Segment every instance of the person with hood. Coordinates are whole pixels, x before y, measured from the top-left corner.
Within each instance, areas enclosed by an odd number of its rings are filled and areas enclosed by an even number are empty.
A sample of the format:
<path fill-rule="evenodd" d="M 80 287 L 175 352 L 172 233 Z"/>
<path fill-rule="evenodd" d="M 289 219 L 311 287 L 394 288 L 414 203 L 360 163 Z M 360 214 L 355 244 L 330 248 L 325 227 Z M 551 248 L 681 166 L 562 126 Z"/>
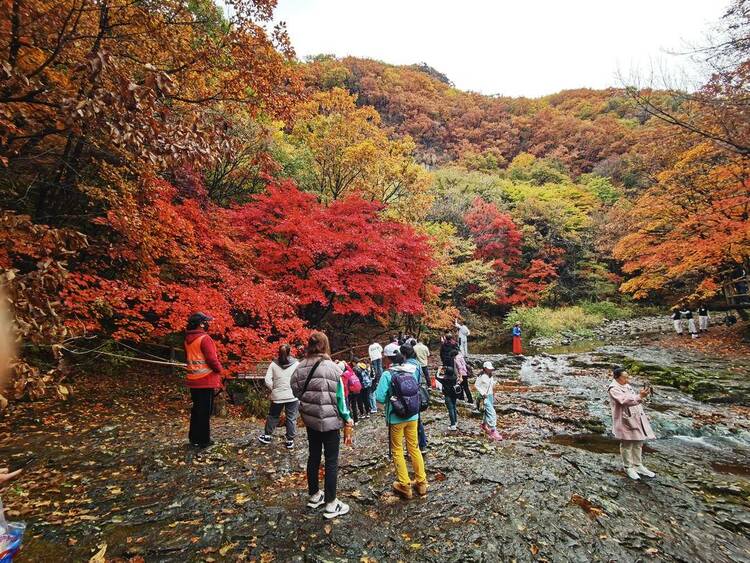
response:
<path fill-rule="evenodd" d="M 418 383 L 417 368 L 414 364 L 406 362 L 399 349 L 387 349 L 384 355 L 384 363 L 385 369 L 375 392 L 377 402 L 385 405 L 386 420 L 389 431 L 389 445 L 393 460 L 397 480 L 393 484 L 393 491 L 404 499 L 411 499 L 415 489 L 419 496 L 426 496 L 428 486 L 423 457 L 418 445 L 418 407 L 416 413 L 406 418 L 402 418 L 396 415 L 391 404 L 391 399 L 395 394 L 394 387 L 392 383 L 393 379 L 405 375 L 412 376 Z M 415 480 L 410 479 L 404 455 L 404 440 L 411 462 Z"/>
<path fill-rule="evenodd" d="M 468 327 L 457 319 L 455 319 L 454 324 L 458 332 L 458 336 L 459 348 L 464 357 L 468 356 L 468 337 L 471 333 Z"/>
<path fill-rule="evenodd" d="M 683 335 L 682 316 L 678 308 L 674 308 L 672 312 L 672 317 L 673 324 L 675 331 L 678 335 Z"/>
<path fill-rule="evenodd" d="M 520 355 L 522 354 L 522 348 L 521 329 L 520 322 L 515 322 L 512 331 L 512 348 L 513 354 Z"/>
<path fill-rule="evenodd" d="M 291 379 L 291 387 L 294 395 L 300 402 L 300 413 L 307 429 L 309 449 L 307 465 L 307 476 L 309 497 L 307 507 L 315 509 L 325 504 L 324 517 L 329 519 L 349 513 L 349 506 L 337 499 L 336 491 L 341 428 L 345 425 L 345 444 L 351 444 L 351 429 L 354 423 L 347 408 L 341 369 L 330 359 L 330 346 L 327 336 L 321 332 L 314 332 L 309 337 L 306 349 L 306 357 L 298 365 Z M 325 469 L 324 492 L 320 491 L 318 479 L 322 452 L 325 456 Z"/>
<path fill-rule="evenodd" d="M 192 404 L 189 433 L 189 441 L 191 445 L 200 448 L 206 448 L 214 443 L 210 438 L 210 417 L 212 413 L 215 394 L 222 386 L 221 372 L 223 368 L 218 358 L 214 342 L 208 334 L 209 323 L 213 318 L 200 311 L 189 316 L 184 342 L 187 364 L 186 384 L 190 389 Z"/>
<path fill-rule="evenodd" d="M 698 309 L 699 325 L 699 332 L 707 332 L 710 318 L 709 313 L 707 306 L 703 303 L 701 303 Z"/>
<path fill-rule="evenodd" d="M 495 383 L 494 372 L 494 367 L 491 362 L 487 361 L 483 365 L 483 370 L 479 377 L 476 379 L 475 388 L 479 396 L 477 399 L 483 403 L 483 418 L 480 427 L 488 436 L 491 440 L 498 441 L 503 439 L 496 428 L 497 420 L 497 416 L 494 407 L 494 387 Z"/>
<path fill-rule="evenodd" d="M 277 358 L 270 363 L 265 376 L 265 384 L 271 391 L 271 403 L 265 425 L 264 433 L 257 438 L 262 444 L 269 444 L 272 439 L 273 432 L 278 425 L 282 411 L 285 412 L 286 442 L 286 449 L 294 449 L 294 441 L 296 433 L 296 423 L 298 416 L 299 402 L 292 392 L 290 383 L 291 377 L 296 369 L 298 362 L 291 354 L 291 348 L 288 344 L 284 344 L 279 347 Z"/>
<path fill-rule="evenodd" d="M 637 394 L 629 384 L 629 375 L 625 369 L 616 365 L 613 369 L 613 379 L 608 388 L 608 393 L 612 412 L 614 436 L 620 440 L 620 449 L 624 468 L 629 478 L 639 480 L 641 475 L 647 477 L 654 477 L 655 473 L 646 468 L 642 461 L 642 450 L 644 441 L 656 439 L 641 402 L 652 393 L 651 387 L 644 387 Z"/>

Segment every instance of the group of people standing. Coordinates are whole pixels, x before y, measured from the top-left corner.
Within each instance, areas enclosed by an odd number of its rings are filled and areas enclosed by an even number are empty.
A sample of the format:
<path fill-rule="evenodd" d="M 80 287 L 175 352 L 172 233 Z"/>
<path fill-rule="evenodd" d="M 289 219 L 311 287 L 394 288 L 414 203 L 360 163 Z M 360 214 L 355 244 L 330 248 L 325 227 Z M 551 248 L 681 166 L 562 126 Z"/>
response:
<path fill-rule="evenodd" d="M 405 499 L 427 495 L 428 485 L 424 462 L 427 440 L 420 414 L 429 404 L 430 372 L 428 364 L 430 349 L 416 338 L 396 336 L 384 347 L 374 342 L 368 349 L 370 365 L 360 361 L 352 367 L 345 362 L 332 360 L 329 340 L 323 332 L 313 332 L 308 339 L 302 359 L 293 358 L 289 344 L 282 344 L 266 372 L 265 381 L 271 393 L 271 402 L 263 433 L 257 439 L 268 445 L 283 413 L 285 417 L 285 447 L 293 450 L 298 417 L 300 413 L 307 431 L 308 445 L 307 475 L 308 495 L 307 506 L 314 509 L 324 506 L 323 516 L 330 519 L 348 513 L 351 507 L 337 498 L 338 463 L 342 432 L 345 446 L 353 444 L 353 428 L 359 418 L 369 418 L 382 404 L 387 427 L 389 448 L 396 477 L 392 487 L 397 495 Z M 435 378 L 442 389 L 452 432 L 457 430 L 457 400 L 464 400 L 482 413 L 481 429 L 493 441 L 503 440 L 496 427 L 497 417 L 494 407 L 495 369 L 491 362 L 485 362 L 475 383 L 476 405 L 469 386 L 470 369 L 466 361 L 468 328 L 464 332 L 456 321 L 458 334 L 444 334 L 440 350 L 441 365 Z M 210 417 L 215 393 L 222 385 L 220 364 L 208 330 L 211 317 L 197 312 L 189 318 L 185 341 L 187 360 L 187 380 L 193 402 L 189 435 L 190 444 L 201 449 L 210 446 Z M 643 441 L 654 437 L 640 403 L 652 392 L 648 389 L 636 394 L 628 384 L 627 372 L 618 367 L 608 391 L 612 405 L 615 435 L 622 440 L 621 451 L 627 474 L 633 479 L 655 475 L 642 465 L 641 455 Z M 325 470 L 322 491 L 319 480 L 321 461 Z M 406 465 L 405 448 L 411 461 L 413 479 Z"/>
<path fill-rule="evenodd" d="M 707 332 L 708 330 L 710 317 L 708 309 L 705 304 L 701 304 L 697 309 L 698 325 L 696 326 L 693 310 L 688 307 L 683 310 L 675 307 L 672 311 L 672 319 L 675 332 L 679 335 L 683 335 L 685 322 L 687 323 L 687 332 L 693 338 L 697 338 L 699 333 Z"/>

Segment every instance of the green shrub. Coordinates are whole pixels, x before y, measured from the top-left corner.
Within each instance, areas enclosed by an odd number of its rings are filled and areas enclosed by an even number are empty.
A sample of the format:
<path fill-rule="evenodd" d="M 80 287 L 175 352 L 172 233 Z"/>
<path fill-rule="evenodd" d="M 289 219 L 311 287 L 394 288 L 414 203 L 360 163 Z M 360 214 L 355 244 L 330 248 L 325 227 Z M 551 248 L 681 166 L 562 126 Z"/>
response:
<path fill-rule="evenodd" d="M 520 307 L 511 311 L 505 319 L 503 323 L 506 329 L 510 330 L 515 322 L 520 322 L 523 334 L 526 338 L 543 337 L 552 337 L 562 332 L 581 333 L 586 334 L 590 333 L 591 329 L 601 324 L 606 316 L 600 314 L 586 311 L 581 305 L 554 309 L 543 307 Z"/>
<path fill-rule="evenodd" d="M 635 309 L 627 305 L 616 304 L 610 301 L 598 301 L 596 302 L 587 302 L 581 303 L 581 308 L 588 314 L 602 317 L 611 320 L 632 318 L 635 314 Z"/>

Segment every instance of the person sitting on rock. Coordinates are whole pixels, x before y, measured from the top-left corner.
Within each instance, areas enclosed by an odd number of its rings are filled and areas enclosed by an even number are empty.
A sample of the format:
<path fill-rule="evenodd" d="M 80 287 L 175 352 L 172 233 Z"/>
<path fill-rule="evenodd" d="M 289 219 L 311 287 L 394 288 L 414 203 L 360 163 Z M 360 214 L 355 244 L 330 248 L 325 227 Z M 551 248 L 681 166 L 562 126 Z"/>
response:
<path fill-rule="evenodd" d="M 642 406 L 642 401 L 651 394 L 651 387 L 645 387 L 637 394 L 629 384 L 629 375 L 623 367 L 615 366 L 613 370 L 613 379 L 608 388 L 608 393 L 612 411 L 614 436 L 620 440 L 620 450 L 625 471 L 631 479 L 638 480 L 641 476 L 654 477 L 655 473 L 646 468 L 642 462 L 642 450 L 644 441 L 656 438 Z"/>

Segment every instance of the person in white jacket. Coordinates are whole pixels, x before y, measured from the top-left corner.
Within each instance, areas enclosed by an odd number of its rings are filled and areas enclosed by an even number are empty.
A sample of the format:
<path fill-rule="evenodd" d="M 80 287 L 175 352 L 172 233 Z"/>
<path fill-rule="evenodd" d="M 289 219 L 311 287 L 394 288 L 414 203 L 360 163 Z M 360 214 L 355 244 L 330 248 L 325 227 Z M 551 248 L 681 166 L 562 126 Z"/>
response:
<path fill-rule="evenodd" d="M 468 336 L 470 335 L 470 331 L 468 327 L 464 324 L 460 323 L 458 319 L 455 319 L 454 324 L 458 331 L 459 348 L 464 357 L 468 357 Z"/>
<path fill-rule="evenodd" d="M 495 379 L 493 375 L 494 367 L 492 363 L 488 361 L 483 363 L 483 371 L 476 380 L 475 384 L 475 388 L 478 394 L 477 400 L 479 404 L 483 402 L 483 419 L 480 427 L 488 436 L 491 440 L 498 441 L 503 439 L 496 428 L 497 420 L 496 412 L 494 408 L 494 391 Z"/>
<path fill-rule="evenodd" d="M 264 433 L 257 438 L 262 444 L 269 444 L 272 439 L 272 435 L 279 422 L 282 411 L 285 411 L 286 419 L 286 449 L 294 449 L 294 440 L 296 433 L 296 423 L 299 412 L 299 401 L 294 396 L 290 384 L 290 380 L 298 365 L 298 361 L 290 355 L 292 350 L 287 343 L 279 347 L 278 356 L 269 365 L 265 378 L 265 384 L 271 391 L 271 403 L 265 426 Z"/>

